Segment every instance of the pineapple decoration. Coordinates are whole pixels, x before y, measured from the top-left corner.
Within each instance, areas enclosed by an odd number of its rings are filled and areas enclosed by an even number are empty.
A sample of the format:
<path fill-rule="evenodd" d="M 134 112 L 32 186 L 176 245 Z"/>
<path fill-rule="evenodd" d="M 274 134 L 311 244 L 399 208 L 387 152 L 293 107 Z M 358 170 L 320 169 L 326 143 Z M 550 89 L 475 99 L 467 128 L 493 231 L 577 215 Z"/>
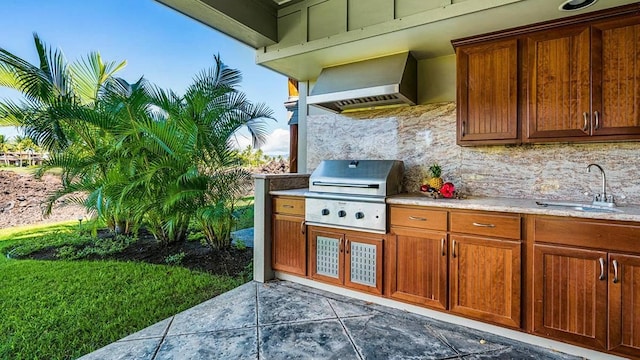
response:
<path fill-rule="evenodd" d="M 436 162 L 433 165 L 429 167 L 429 177 L 424 179 L 420 188 L 420 191 L 435 199 L 440 198 L 454 198 L 459 199 L 464 198 L 464 195 L 459 194 L 456 190 L 454 184 L 450 182 L 445 183 L 441 177 L 442 171 L 441 167 Z"/>
<path fill-rule="evenodd" d="M 434 163 L 433 165 L 429 167 L 430 178 L 428 181 L 428 186 L 438 191 L 442 188 L 444 182 L 442 178 L 441 177 L 442 170 L 440 166 L 439 165 Z"/>

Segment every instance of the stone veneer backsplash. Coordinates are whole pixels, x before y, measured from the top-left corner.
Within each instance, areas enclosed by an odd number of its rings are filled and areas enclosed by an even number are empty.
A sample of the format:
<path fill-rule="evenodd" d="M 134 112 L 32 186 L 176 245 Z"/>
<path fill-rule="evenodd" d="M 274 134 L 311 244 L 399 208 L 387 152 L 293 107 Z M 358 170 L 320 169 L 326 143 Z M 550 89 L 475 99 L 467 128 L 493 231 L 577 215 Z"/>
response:
<path fill-rule="evenodd" d="M 405 165 L 405 191 L 418 192 L 421 179 L 427 174 L 428 167 L 435 161 L 442 166 L 444 180 L 453 182 L 463 193 L 473 196 L 506 197 L 529 199 L 563 199 L 575 201 L 590 201 L 593 193 L 601 191 L 601 177 L 596 168 L 587 173 L 587 165 L 591 163 L 600 164 L 606 172 L 608 184 L 607 193 L 615 195 L 619 204 L 640 204 L 640 142 L 573 144 L 557 144 L 505 146 L 460 147 L 456 144 L 456 104 L 450 102 L 346 114 L 308 115 L 308 167 L 311 172 L 323 159 L 394 159 L 403 160 Z"/>

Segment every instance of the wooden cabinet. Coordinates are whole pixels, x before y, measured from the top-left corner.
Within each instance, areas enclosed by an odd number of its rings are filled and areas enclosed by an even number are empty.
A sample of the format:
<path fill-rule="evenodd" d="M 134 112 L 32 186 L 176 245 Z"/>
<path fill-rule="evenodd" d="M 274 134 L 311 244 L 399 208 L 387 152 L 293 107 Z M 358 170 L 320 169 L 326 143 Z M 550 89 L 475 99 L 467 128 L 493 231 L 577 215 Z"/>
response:
<path fill-rule="evenodd" d="M 452 211 L 450 215 L 451 247 L 449 287 L 450 291 L 450 311 L 463 315 L 512 327 L 519 327 L 521 322 L 521 269 L 520 216 L 516 214 L 497 214 L 482 212 L 462 212 Z"/>
<path fill-rule="evenodd" d="M 520 255 L 521 247 L 520 242 L 456 235 L 451 234 L 450 286 L 450 311 L 463 315 L 512 327 L 520 327 L 521 300 L 521 276 Z"/>
<path fill-rule="evenodd" d="M 607 284 L 605 263 L 608 256 L 605 252 L 556 246 L 539 245 L 535 244 L 534 252 L 534 332 L 555 338 L 569 341 L 596 348 L 605 349 L 607 333 L 606 313 L 607 309 Z"/>
<path fill-rule="evenodd" d="M 307 272 L 307 252 L 306 229 L 304 218 L 304 199 L 300 198 L 274 197 L 273 202 L 274 215 L 272 221 L 272 269 L 282 271 L 298 275 L 306 276 Z"/>
<path fill-rule="evenodd" d="M 591 27 L 592 41 L 592 76 L 594 80 L 592 87 L 592 104 L 594 117 L 591 129 L 594 136 L 627 135 L 637 138 L 640 133 L 640 109 L 638 105 L 640 101 L 640 61 L 640 17 L 636 12 L 635 16 L 622 19 L 596 23 Z"/>
<path fill-rule="evenodd" d="M 526 37 L 527 58 L 529 71 L 528 78 L 528 139 L 580 137 L 590 134 L 591 113 L 590 104 L 590 35 L 589 26 L 576 28 L 548 31 Z"/>
<path fill-rule="evenodd" d="M 319 228 L 310 227 L 309 234 L 310 251 L 309 254 L 310 276 L 313 279 L 340 285 L 344 284 L 344 234 Z"/>
<path fill-rule="evenodd" d="M 640 100 L 640 89 L 637 85 L 640 79 L 640 18 L 635 16 L 595 23 L 588 26 L 572 27 L 548 31 L 528 36 L 526 44 L 529 74 L 528 93 L 528 139 L 550 138 L 561 140 L 576 137 L 586 140 L 637 138 L 640 133 L 640 114 L 637 105 Z"/>
<path fill-rule="evenodd" d="M 640 225 L 626 223 L 544 217 L 536 217 L 534 223 L 534 260 L 533 267 L 534 333 L 586 346 L 600 350 L 606 350 L 638 358 L 640 354 L 640 272 L 640 258 L 638 244 Z"/>
<path fill-rule="evenodd" d="M 447 211 L 421 208 L 416 207 L 390 206 L 390 215 L 391 233 L 388 239 L 387 252 L 388 263 L 386 268 L 389 273 L 389 296 L 392 298 L 438 309 L 447 309 L 448 299 L 447 294 L 448 270 Z"/>
<path fill-rule="evenodd" d="M 309 253 L 310 275 L 312 279 L 334 284 L 347 286 L 356 289 L 380 295 L 382 294 L 382 280 L 384 235 L 379 235 L 350 231 L 342 231 L 319 227 L 310 227 L 309 234 Z"/>
<path fill-rule="evenodd" d="M 453 41 L 457 56 L 457 144 L 462 145 L 480 145 L 516 143 L 574 142 L 640 140 L 640 86 L 640 18 L 636 4 L 576 16 L 504 31 Z"/>
<path fill-rule="evenodd" d="M 467 145 L 488 143 L 513 143 L 519 140 L 517 104 L 518 106 L 518 59 L 517 55 L 518 45 L 516 38 L 484 44 L 464 46 L 456 48 L 457 70 L 457 109 L 458 113 L 457 122 L 458 131 L 457 142 L 461 145 Z"/>
<path fill-rule="evenodd" d="M 636 256 L 614 253 L 610 253 L 609 258 L 609 330 L 608 349 L 630 356 L 640 357 L 640 256 Z"/>

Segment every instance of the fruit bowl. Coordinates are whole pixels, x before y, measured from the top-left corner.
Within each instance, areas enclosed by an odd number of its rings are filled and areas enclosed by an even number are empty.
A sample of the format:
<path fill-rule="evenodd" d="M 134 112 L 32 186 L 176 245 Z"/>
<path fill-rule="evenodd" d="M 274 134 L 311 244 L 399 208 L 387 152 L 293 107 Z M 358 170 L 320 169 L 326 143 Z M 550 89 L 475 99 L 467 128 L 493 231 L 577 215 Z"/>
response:
<path fill-rule="evenodd" d="M 420 189 L 420 192 L 422 195 L 431 197 L 434 199 L 442 199 L 440 198 L 449 199 L 461 199 L 465 196 L 461 194 L 455 190 L 455 187 L 453 183 L 448 182 L 444 183 L 440 189 L 438 189 L 431 187 L 427 184 L 423 184 Z"/>

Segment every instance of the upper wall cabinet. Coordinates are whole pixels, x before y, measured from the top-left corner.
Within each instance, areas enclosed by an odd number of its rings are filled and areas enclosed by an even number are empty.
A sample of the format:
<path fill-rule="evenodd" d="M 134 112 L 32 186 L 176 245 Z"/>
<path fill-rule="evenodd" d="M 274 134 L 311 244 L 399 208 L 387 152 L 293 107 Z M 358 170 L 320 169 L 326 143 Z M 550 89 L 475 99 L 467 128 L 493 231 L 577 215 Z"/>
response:
<path fill-rule="evenodd" d="M 640 29 L 640 6 L 635 4 L 539 24 L 453 41 L 457 56 L 457 95 L 458 105 L 457 142 L 461 145 L 480 145 L 514 143 L 572 142 L 640 140 Z"/>
<path fill-rule="evenodd" d="M 583 141 L 613 139 L 637 139 L 640 132 L 640 111 L 638 107 L 640 99 L 640 16 L 628 17 L 575 28 L 565 28 L 533 34 L 525 39 L 528 65 L 528 127 L 527 140 L 535 142 L 539 139 L 564 141 L 573 138 Z"/>
<path fill-rule="evenodd" d="M 591 129 L 593 135 L 611 135 L 640 134 L 640 13 L 635 16 L 620 20 L 598 23 L 591 27 L 592 41 L 592 75 L 594 83 L 592 87 L 593 94 L 592 99 L 593 112 L 600 111 L 599 117 L 592 117 L 593 121 Z"/>
<path fill-rule="evenodd" d="M 590 109 L 589 32 L 588 28 L 567 29 L 569 30 L 548 31 L 527 37 L 526 41 L 527 57 L 530 71 L 528 88 L 528 139 L 560 137 L 578 137 L 588 135 L 590 128 Z"/>
<path fill-rule="evenodd" d="M 514 143 L 518 141 L 517 97 L 518 79 L 518 73 L 517 40 L 513 39 L 486 44 L 463 46 L 456 49 L 457 63 L 457 92 L 458 130 L 457 142 L 461 145 L 469 145 L 488 142 L 494 143 Z"/>

